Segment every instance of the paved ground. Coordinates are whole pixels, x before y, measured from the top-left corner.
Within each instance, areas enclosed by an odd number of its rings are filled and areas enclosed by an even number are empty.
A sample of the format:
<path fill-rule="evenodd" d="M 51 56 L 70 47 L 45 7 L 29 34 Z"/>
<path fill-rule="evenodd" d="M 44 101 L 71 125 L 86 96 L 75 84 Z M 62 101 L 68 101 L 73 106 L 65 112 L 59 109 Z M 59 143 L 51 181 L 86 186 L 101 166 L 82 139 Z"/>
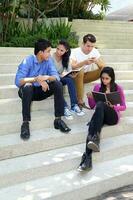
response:
<path fill-rule="evenodd" d="M 125 186 L 127 187 L 120 188 L 116 190 L 111 191 L 100 196 L 96 198 L 92 198 L 88 200 L 133 200 L 133 185 L 129 185 L 131 186 Z"/>

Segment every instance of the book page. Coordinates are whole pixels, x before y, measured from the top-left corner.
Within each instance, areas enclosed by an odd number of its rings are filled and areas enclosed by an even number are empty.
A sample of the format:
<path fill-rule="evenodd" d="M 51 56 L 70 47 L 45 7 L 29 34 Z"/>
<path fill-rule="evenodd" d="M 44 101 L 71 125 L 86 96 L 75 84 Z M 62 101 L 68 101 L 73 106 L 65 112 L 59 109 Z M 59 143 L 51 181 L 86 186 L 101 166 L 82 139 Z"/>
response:
<path fill-rule="evenodd" d="M 120 104 L 121 103 L 121 99 L 120 94 L 118 91 L 114 91 L 116 92 L 112 92 L 107 94 L 106 93 L 107 99 L 112 105 Z"/>
<path fill-rule="evenodd" d="M 65 73 L 62 77 L 68 76 L 69 75 L 73 73 L 77 73 L 83 68 L 78 68 L 80 69 L 74 69 Z"/>

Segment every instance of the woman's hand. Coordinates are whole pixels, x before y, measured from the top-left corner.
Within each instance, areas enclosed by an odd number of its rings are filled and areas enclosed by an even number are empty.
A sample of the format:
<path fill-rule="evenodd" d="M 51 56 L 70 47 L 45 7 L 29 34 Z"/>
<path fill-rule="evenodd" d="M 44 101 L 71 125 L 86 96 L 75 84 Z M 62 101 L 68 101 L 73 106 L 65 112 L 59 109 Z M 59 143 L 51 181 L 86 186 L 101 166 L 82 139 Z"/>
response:
<path fill-rule="evenodd" d="M 70 76 L 73 78 L 75 78 L 78 74 L 78 72 L 72 72 Z"/>
<path fill-rule="evenodd" d="M 114 106 L 110 103 L 112 102 L 107 101 L 106 104 L 112 108 L 114 108 Z"/>
<path fill-rule="evenodd" d="M 64 77 L 68 72 L 67 71 L 63 71 L 60 75 L 60 77 Z"/>
<path fill-rule="evenodd" d="M 86 93 L 87 98 L 90 98 L 88 97 L 93 98 L 93 96 L 92 92 L 87 92 L 89 93 Z"/>

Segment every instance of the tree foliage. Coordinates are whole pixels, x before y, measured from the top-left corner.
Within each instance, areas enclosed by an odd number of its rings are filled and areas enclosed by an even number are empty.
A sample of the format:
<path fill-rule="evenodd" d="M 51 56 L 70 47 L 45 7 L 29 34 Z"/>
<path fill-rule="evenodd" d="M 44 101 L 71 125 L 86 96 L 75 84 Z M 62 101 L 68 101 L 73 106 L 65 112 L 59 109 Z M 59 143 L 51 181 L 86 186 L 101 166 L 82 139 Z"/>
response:
<path fill-rule="evenodd" d="M 91 19 L 94 17 L 97 19 L 104 17 L 102 13 L 99 14 L 94 16 L 92 10 L 96 5 L 100 5 L 102 11 L 106 11 L 109 7 L 109 0 L 0 0 L 0 43 L 11 40 L 9 39 L 15 35 L 19 36 L 21 28 L 19 23 L 17 20 L 18 17 L 25 17 L 30 20 L 32 17 L 33 21 L 32 26 L 32 30 L 34 33 L 37 27 L 38 19 L 42 18 L 51 17 L 67 17 L 72 20 L 72 19 L 77 18 L 86 18 Z"/>
<path fill-rule="evenodd" d="M 101 7 L 101 11 L 102 11 L 106 12 L 109 8 L 110 4 L 109 0 L 78 0 L 80 1 L 74 0 L 64 0 L 63 5 L 64 6 L 59 5 L 54 12 L 49 13 L 48 16 L 56 16 L 63 17 L 61 16 L 68 17 L 71 19 L 71 20 L 75 18 L 92 18 L 92 14 L 94 16 L 92 9 L 97 5 L 99 5 Z"/>

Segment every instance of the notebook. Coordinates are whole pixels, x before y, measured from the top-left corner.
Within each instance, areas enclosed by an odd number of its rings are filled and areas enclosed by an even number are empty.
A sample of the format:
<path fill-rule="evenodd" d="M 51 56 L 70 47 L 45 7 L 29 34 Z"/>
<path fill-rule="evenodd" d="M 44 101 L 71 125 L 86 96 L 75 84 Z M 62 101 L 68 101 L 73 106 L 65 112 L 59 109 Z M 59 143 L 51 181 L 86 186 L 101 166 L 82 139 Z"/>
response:
<path fill-rule="evenodd" d="M 107 102 L 109 101 L 112 105 L 120 104 L 121 102 L 121 100 L 120 93 L 117 91 L 109 93 L 105 93 L 92 91 L 93 96 L 96 102 L 100 101 Z"/>
<path fill-rule="evenodd" d="M 78 69 L 74 69 L 72 70 L 67 72 L 63 77 L 70 75 L 73 73 L 78 73 L 82 68 L 82 67 Z"/>

